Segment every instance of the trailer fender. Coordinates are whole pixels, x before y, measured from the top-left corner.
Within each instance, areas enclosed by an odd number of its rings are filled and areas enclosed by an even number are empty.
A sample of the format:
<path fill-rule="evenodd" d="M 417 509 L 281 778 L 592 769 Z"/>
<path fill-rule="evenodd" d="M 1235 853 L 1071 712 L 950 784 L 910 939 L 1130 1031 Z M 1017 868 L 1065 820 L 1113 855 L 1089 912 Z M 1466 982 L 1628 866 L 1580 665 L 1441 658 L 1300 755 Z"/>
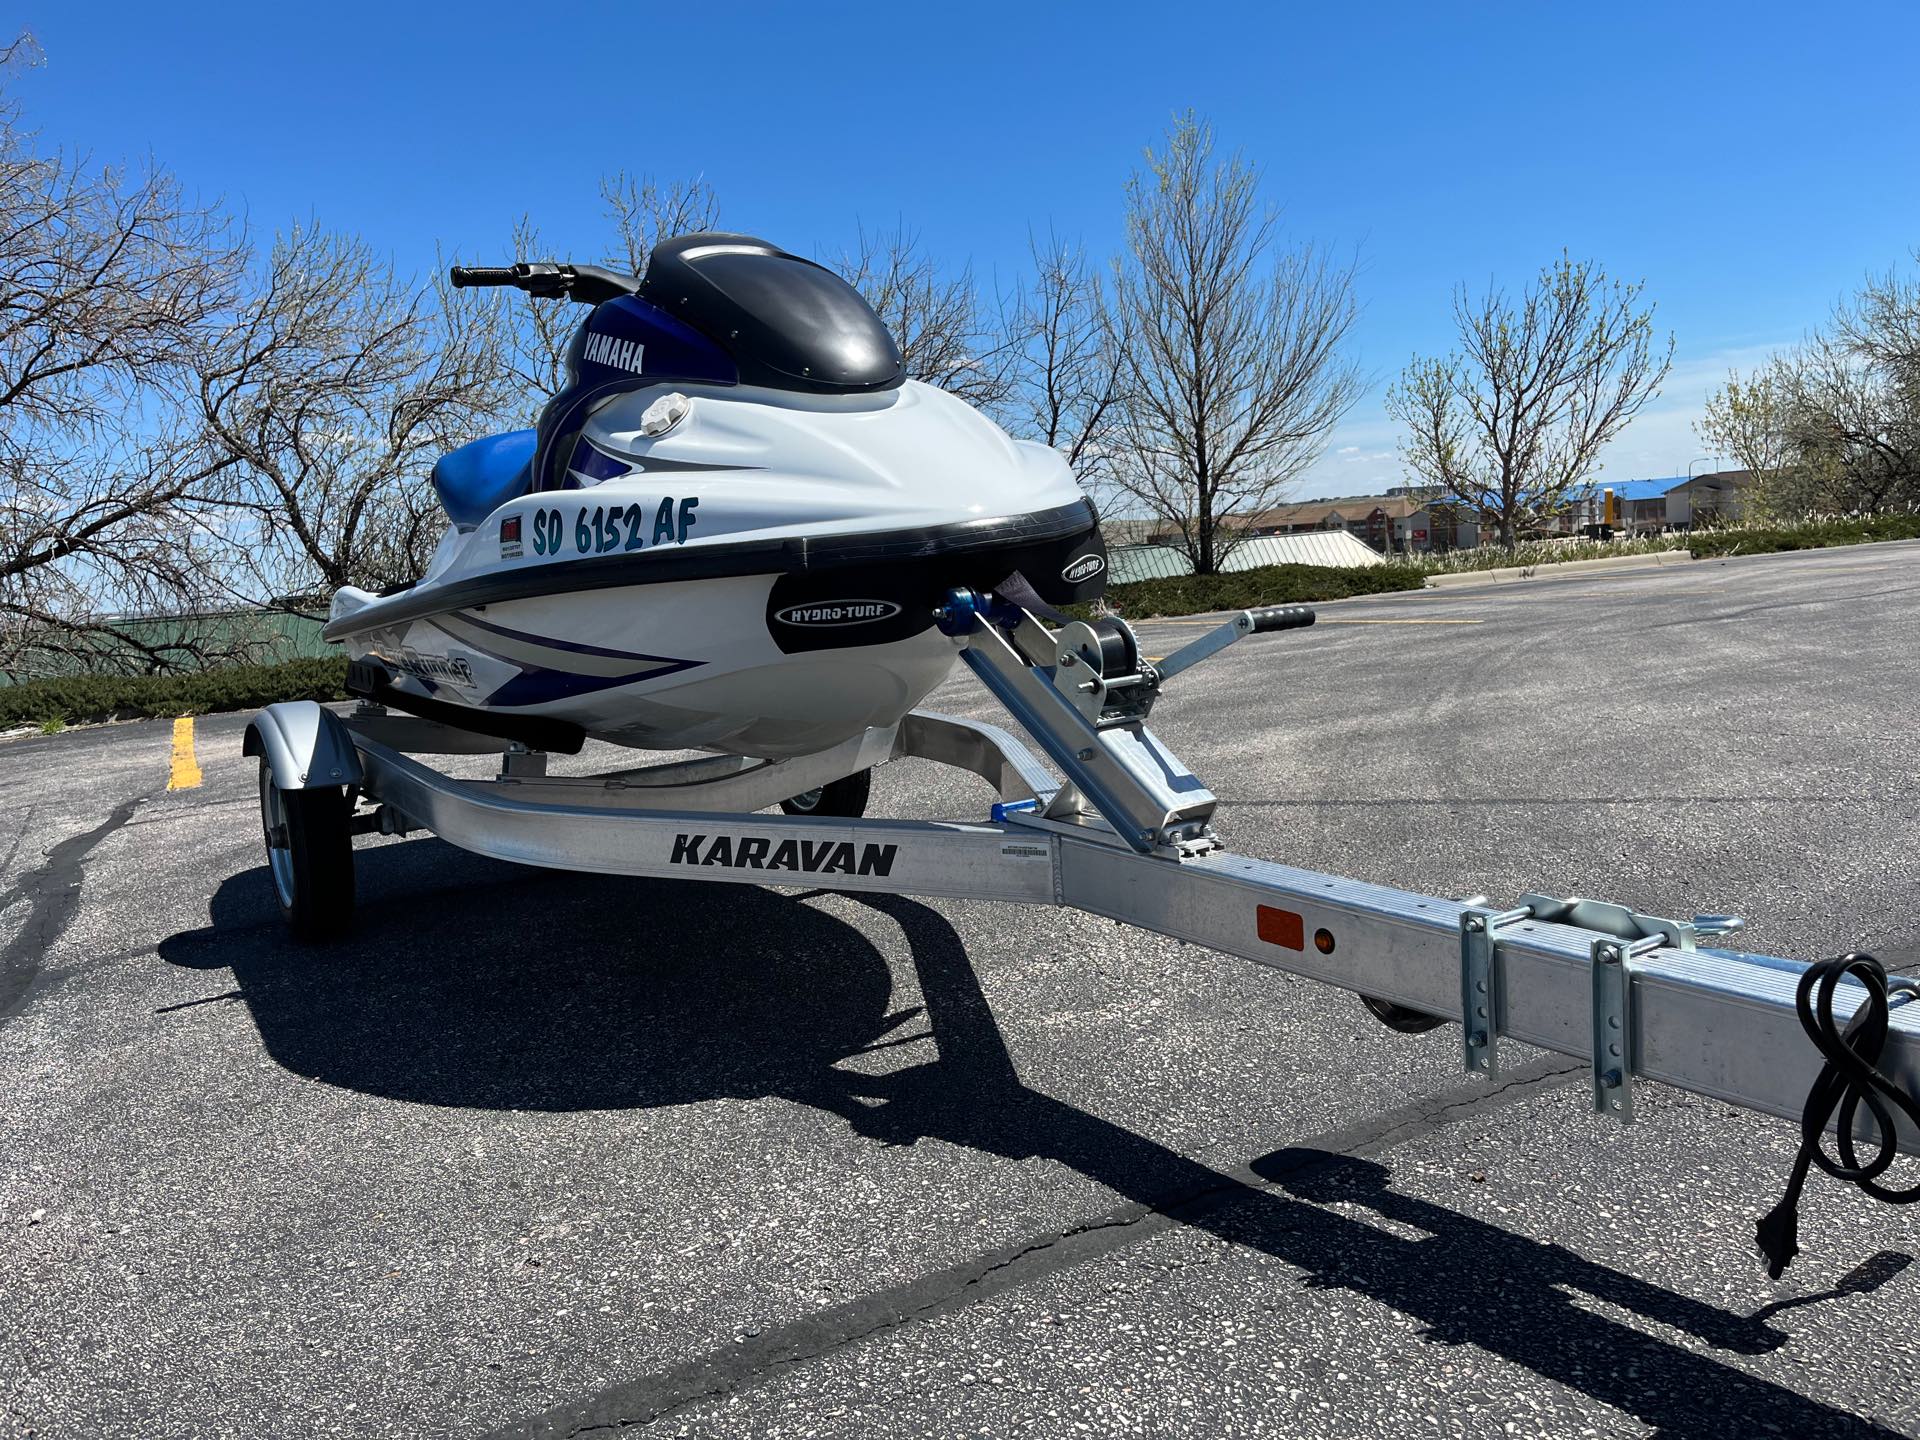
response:
<path fill-rule="evenodd" d="M 348 729 L 339 717 L 313 700 L 274 703 L 258 714 L 248 726 L 243 743 L 243 755 L 267 757 L 276 788 L 289 791 L 361 784 L 363 777 L 362 766 Z"/>

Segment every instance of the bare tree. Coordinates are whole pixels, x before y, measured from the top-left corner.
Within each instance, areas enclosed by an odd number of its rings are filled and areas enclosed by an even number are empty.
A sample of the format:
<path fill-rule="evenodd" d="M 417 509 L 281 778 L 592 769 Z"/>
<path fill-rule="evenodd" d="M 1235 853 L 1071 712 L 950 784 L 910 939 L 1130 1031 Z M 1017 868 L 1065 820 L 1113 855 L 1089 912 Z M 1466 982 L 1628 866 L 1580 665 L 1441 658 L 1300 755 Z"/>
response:
<path fill-rule="evenodd" d="M 1034 276 L 1001 307 L 1013 385 L 999 407 L 1011 432 L 1058 449 L 1088 489 L 1098 488 L 1112 470 L 1119 426 L 1126 345 L 1124 318 L 1110 315 L 1104 287 L 1081 247 L 1067 246 L 1051 233 L 1043 245 L 1037 236 L 1029 236 Z"/>
<path fill-rule="evenodd" d="M 381 588 L 414 580 L 425 566 L 443 524 L 425 474 L 441 453 L 492 428 L 509 401 L 493 301 L 438 286 L 424 291 L 398 276 L 359 239 L 308 228 L 293 231 L 275 243 L 256 297 L 244 309 L 200 383 L 203 412 L 214 442 L 240 469 L 246 483 L 228 497 L 233 510 L 255 518 L 251 533 L 240 533 L 257 583 L 272 597 L 296 597 L 348 585 Z"/>
<path fill-rule="evenodd" d="M 1651 303 L 1641 308 L 1642 285 L 1610 281 L 1595 263 L 1562 257 L 1525 291 L 1517 306 L 1499 289 L 1472 300 L 1463 286 L 1455 293 L 1453 311 L 1463 349 L 1442 359 L 1415 359 L 1386 397 L 1387 412 L 1408 427 L 1400 453 L 1415 472 L 1471 507 L 1509 550 L 1522 529 L 1557 515 L 1598 470 L 1598 453 L 1658 391 L 1671 366 L 1672 336 L 1661 347 L 1653 333 Z"/>
<path fill-rule="evenodd" d="M 42 152 L 11 97 L 0 93 L 0 665 L 33 648 L 95 653 L 105 646 L 163 665 L 181 658 L 180 647 L 115 619 L 117 612 L 191 605 L 206 585 L 203 562 L 217 547 L 204 494 L 233 463 L 211 446 L 186 401 L 210 335 L 233 302 L 244 261 L 244 241 L 215 208 L 189 201 L 169 174 L 152 164 L 138 172 Z M 38 59 L 30 36 L 0 50 L 0 76 Z"/>
<path fill-rule="evenodd" d="M 1830 473 L 1838 507 L 1870 514 L 1920 504 L 1920 280 L 1892 272 L 1870 279 L 1855 297 L 1836 306 L 1827 329 L 1813 335 L 1780 370 L 1792 380 L 1793 437 L 1805 465 Z"/>
<path fill-rule="evenodd" d="M 530 425 L 545 401 L 566 386 L 566 354 L 584 313 L 566 299 L 537 298 L 514 291 L 496 291 L 497 308 L 490 312 L 500 338 L 500 351 L 508 380 L 521 396 L 515 418 Z M 558 258 L 551 254 L 531 216 L 523 215 L 515 224 L 508 245 L 510 260 L 548 260 Z"/>
<path fill-rule="evenodd" d="M 914 232 L 899 226 L 890 233 L 859 232 L 856 248 L 834 261 L 841 274 L 861 292 L 896 340 L 908 377 L 935 385 L 978 407 L 991 409 L 1006 399 L 1012 384 L 1008 338 L 992 333 L 982 320 L 979 297 L 970 268 L 945 273 Z"/>
<path fill-rule="evenodd" d="M 649 176 L 635 176 L 624 170 L 601 179 L 600 193 L 617 240 L 606 263 L 643 277 L 653 248 L 664 239 L 716 229 L 720 220 L 717 194 L 703 178 L 663 183 Z"/>
<path fill-rule="evenodd" d="M 523 215 L 515 224 L 509 243 L 511 258 L 525 260 L 567 260 L 602 255 L 607 266 L 643 276 L 653 248 L 664 239 L 715 228 L 719 222 L 718 197 L 704 180 L 664 182 L 622 170 L 600 180 L 607 231 L 569 253 L 556 253 L 530 215 Z M 586 312 L 568 300 L 532 298 L 515 292 L 501 296 L 499 308 L 488 312 L 502 332 L 501 350 L 520 395 L 519 418 L 529 423 L 545 400 L 564 387 L 567 350 Z"/>
<path fill-rule="evenodd" d="M 1212 128 L 1189 113 L 1176 119 L 1162 152 L 1146 151 L 1146 166 L 1128 181 L 1127 254 L 1115 271 L 1115 315 L 1126 328 L 1122 365 L 1124 445 L 1108 481 L 1120 509 L 1143 510 L 1174 530 L 1197 573 L 1213 573 L 1244 535 L 1246 522 L 1279 500 L 1323 449 L 1327 435 L 1360 393 L 1360 378 L 1341 350 L 1357 315 L 1353 266 L 1334 263 L 1310 247 L 1282 248 L 1276 244 L 1277 214 L 1258 200 L 1259 173 L 1238 154 L 1216 161 Z"/>

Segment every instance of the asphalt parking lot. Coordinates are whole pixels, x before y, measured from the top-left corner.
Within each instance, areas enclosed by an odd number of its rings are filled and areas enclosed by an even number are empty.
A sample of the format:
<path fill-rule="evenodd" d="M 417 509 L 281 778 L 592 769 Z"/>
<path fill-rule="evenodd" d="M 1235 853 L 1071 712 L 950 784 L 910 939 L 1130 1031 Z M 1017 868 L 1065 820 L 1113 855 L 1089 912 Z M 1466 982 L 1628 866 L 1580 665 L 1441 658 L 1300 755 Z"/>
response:
<path fill-rule="evenodd" d="M 242 715 L 199 722 L 200 787 L 168 792 L 170 726 L 127 725 L 0 742 L 0 1436 L 52 1437 L 545 1435 L 858 1436 L 1842 1436 L 1920 1433 L 1914 1369 L 1920 1217 L 1813 1178 L 1795 1267 L 1770 1283 L 1749 1242 L 1794 1153 L 1790 1126 L 1656 1087 L 1627 1131 L 1591 1118 L 1580 1066 L 1515 1051 L 1496 1086 L 1460 1077 L 1457 1031 L 1394 1035 L 1342 993 L 1084 917 L 994 905 L 570 876 L 476 859 L 431 838 L 362 844 L 359 924 L 350 940 L 314 949 L 284 937 L 265 874 Z M 1920 547 L 1902 544 L 1331 605 L 1312 631 L 1257 639 L 1173 682 L 1154 725 L 1223 799 L 1220 830 L 1243 852 L 1442 894 L 1584 892 L 1659 913 L 1742 912 L 1754 947 L 1805 959 L 1862 947 L 1905 969 L 1919 965 Z M 903 761 L 876 776 L 874 813 L 976 815 L 986 787 Z M 984 695 L 955 679 L 935 708 L 990 717 Z M 1155 655 L 1198 625 L 1145 626 Z"/>

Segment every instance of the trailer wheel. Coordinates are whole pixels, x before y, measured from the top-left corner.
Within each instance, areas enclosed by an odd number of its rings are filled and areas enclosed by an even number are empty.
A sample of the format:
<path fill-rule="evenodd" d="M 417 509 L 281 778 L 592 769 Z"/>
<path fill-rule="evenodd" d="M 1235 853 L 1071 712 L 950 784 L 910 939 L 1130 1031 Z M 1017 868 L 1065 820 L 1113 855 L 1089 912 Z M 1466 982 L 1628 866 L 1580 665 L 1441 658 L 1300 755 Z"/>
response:
<path fill-rule="evenodd" d="M 786 814 L 838 818 L 858 818 L 864 815 L 869 799 L 872 773 L 870 768 L 780 802 L 781 808 Z"/>
<path fill-rule="evenodd" d="M 314 941 L 342 934 L 350 925 L 355 895 L 348 797 L 343 786 L 285 792 L 274 784 L 269 762 L 262 756 L 259 781 L 261 814 L 271 877 L 280 907 L 294 935 Z"/>
<path fill-rule="evenodd" d="M 1399 1033 L 1410 1034 L 1424 1033 L 1446 1023 L 1446 1019 L 1408 1008 L 1382 998 L 1361 994 L 1359 998 L 1370 1013 L 1383 1024 Z"/>

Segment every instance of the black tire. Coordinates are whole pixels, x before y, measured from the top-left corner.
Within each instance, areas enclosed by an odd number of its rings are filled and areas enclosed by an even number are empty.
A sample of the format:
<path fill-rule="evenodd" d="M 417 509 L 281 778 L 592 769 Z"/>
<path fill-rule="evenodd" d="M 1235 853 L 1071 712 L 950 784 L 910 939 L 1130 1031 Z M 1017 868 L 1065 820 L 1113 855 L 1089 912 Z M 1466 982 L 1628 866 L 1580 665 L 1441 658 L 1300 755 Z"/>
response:
<path fill-rule="evenodd" d="M 780 806 L 785 814 L 833 818 L 858 818 L 864 815 L 869 800 L 872 769 L 867 769 L 824 786 L 780 802 Z"/>
<path fill-rule="evenodd" d="M 1362 994 L 1358 997 L 1369 1012 L 1385 1026 L 1402 1034 L 1420 1034 L 1447 1023 L 1446 1019 L 1408 1008 L 1381 998 Z"/>
<path fill-rule="evenodd" d="M 323 940 L 343 934 L 351 924 L 355 892 L 349 801 L 344 787 L 281 791 L 274 785 L 268 760 L 262 757 L 260 773 L 261 815 L 268 853 L 268 871 L 279 905 L 293 934 L 305 940 Z"/>

